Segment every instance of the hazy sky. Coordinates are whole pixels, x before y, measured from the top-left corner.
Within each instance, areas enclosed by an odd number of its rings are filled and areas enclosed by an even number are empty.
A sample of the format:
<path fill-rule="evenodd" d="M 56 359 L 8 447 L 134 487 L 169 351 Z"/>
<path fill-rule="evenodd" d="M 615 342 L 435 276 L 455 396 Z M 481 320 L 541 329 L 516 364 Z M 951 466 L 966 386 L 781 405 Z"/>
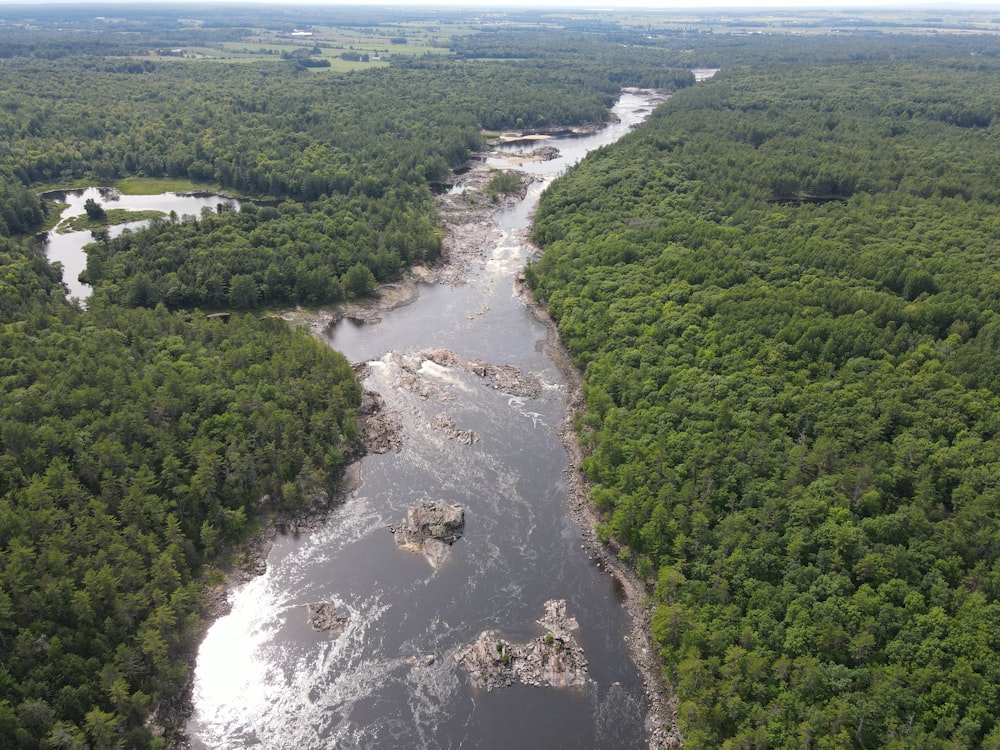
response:
<path fill-rule="evenodd" d="M 563 9 L 582 8 L 602 8 L 612 10 L 637 7 L 661 9 L 706 7 L 760 9 L 777 7 L 788 8 L 822 8 L 828 10 L 836 10 L 843 7 L 879 7 L 914 8 L 937 7 L 943 10 L 954 9 L 963 6 L 974 6 L 978 8 L 994 7 L 1000 10 L 1000 0 L 886 0 L 610 0 L 487 0 L 478 2 L 471 0 L 272 0 L 272 4 L 331 4 L 385 6 L 401 5 L 434 6 L 456 6 L 472 8 L 500 8 L 512 6 L 527 6 L 539 8 L 554 7 Z M 254 0 L 265 4 L 268 0 Z M 221 0 L 236 2 L 245 0 Z"/>
<path fill-rule="evenodd" d="M 979 10 L 995 9 L 1000 13 L 1000 0 L 888 0 L 501 0 L 221 0 L 206 0 L 210 3 L 223 2 L 275 5 L 348 5 L 381 7 L 404 6 L 442 6 L 493 9 L 511 7 L 603 9 L 616 10 L 627 8 L 647 8 L 668 10 L 678 8 L 727 8 L 750 9 L 789 8 L 836 10 L 850 8 L 938 8 L 944 11 L 955 11 L 964 6 Z M 94 0 L 93 5 L 124 2 L 143 5 L 168 4 L 191 4 L 192 0 L 137 0 Z M 0 7 L 6 4 L 49 4 L 50 0 L 0 0 Z M 66 0 L 51 0 L 52 4 Z"/>
<path fill-rule="evenodd" d="M 954 11 L 964 7 L 973 7 L 977 9 L 995 8 L 1000 13 L 1000 0 L 896 0 L 616 0 L 612 2 L 605 0 L 504 0 L 477 2 L 466 0 L 387 0 L 371 2 L 353 0 L 298 0 L 311 4 L 341 4 L 382 6 L 403 5 L 479 7 L 484 8 L 523 7 L 572 9 L 576 8 L 617 10 L 637 7 L 667 10 L 677 8 L 726 8 L 747 9 L 790 8 L 836 10 L 843 8 L 937 8 Z"/>
<path fill-rule="evenodd" d="M 879 7 L 914 8 L 937 7 L 945 10 L 968 6 L 982 8 L 993 7 L 1000 11 L 1000 0 L 897 0 L 613 0 L 521 0 L 488 0 L 477 2 L 470 0 L 377 0 L 373 2 L 362 0 L 288 0 L 284 3 L 279 0 L 277 4 L 337 4 L 383 6 L 402 5 L 443 6 L 459 6 L 473 8 L 500 8 L 509 6 L 556 7 L 565 9 L 578 8 L 602 8 L 612 10 L 637 7 L 661 9 L 703 7 L 758 9 L 777 7 L 790 8 L 822 8 L 828 10 L 836 10 L 843 7 Z"/>

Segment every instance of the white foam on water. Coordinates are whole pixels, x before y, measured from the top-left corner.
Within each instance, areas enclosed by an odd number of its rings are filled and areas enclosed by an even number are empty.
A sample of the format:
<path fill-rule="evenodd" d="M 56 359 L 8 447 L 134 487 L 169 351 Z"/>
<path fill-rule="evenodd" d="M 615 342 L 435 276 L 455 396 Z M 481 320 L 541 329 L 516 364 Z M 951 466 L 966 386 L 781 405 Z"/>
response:
<path fill-rule="evenodd" d="M 473 390 L 462 378 L 461 373 L 457 372 L 453 369 L 429 360 L 424 360 L 420 366 L 419 372 L 427 376 L 442 382 L 454 388 L 468 393 Z"/>
<path fill-rule="evenodd" d="M 273 700 L 275 691 L 270 679 L 272 667 L 262 651 L 278 627 L 279 608 L 266 575 L 251 581 L 230 594 L 232 611 L 213 624 L 199 650 L 194 687 L 194 701 L 198 708 L 198 720 L 207 725 L 232 726 L 236 718 L 232 706 L 241 706 L 240 714 L 251 715 L 261 710 Z"/>
<path fill-rule="evenodd" d="M 565 455 L 553 427 L 562 417 L 564 387 L 547 381 L 538 400 L 512 396 L 484 387 L 480 377 L 428 361 L 414 351 L 391 351 L 369 362 L 365 386 L 380 392 L 387 408 L 400 417 L 405 438 L 402 451 L 363 459 L 364 486 L 333 512 L 321 527 L 296 538 L 278 538 L 267 574 L 232 591 L 233 611 L 212 625 L 200 652 L 195 674 L 195 715 L 188 727 L 192 748 L 290 748 L 306 750 L 398 750 L 470 747 L 484 726 L 503 726 L 489 700 L 471 691 L 453 656 L 486 628 L 534 633 L 538 604 L 552 596 L 576 597 L 590 604 L 599 619 L 609 614 L 580 570 L 591 571 L 589 560 L 573 561 L 573 528 L 560 516 Z M 529 213 L 526 207 L 510 213 L 501 241 L 485 256 L 478 298 L 441 296 L 442 314 L 450 316 L 443 336 L 423 322 L 418 330 L 393 329 L 384 348 L 379 325 L 365 326 L 367 352 L 411 346 L 449 348 L 465 357 L 489 358 L 489 335 L 498 335 L 497 364 L 509 363 L 556 378 L 555 369 L 539 363 L 535 343 L 545 337 L 540 325 L 505 329 L 504 315 L 529 313 L 506 300 L 508 277 L 519 268 L 528 249 L 516 224 Z M 430 495 L 466 506 L 466 533 L 452 548 L 450 561 L 435 572 L 421 556 L 399 551 L 384 527 L 403 518 L 408 507 Z M 582 728 L 594 721 L 596 735 L 584 742 L 586 749 L 643 746 L 624 730 L 641 724 L 641 703 L 625 693 L 596 689 L 590 704 L 579 713 Z M 319 601 L 331 602 L 349 617 L 340 637 L 310 630 L 305 605 Z M 479 444 L 462 445 L 430 425 L 442 411 L 481 437 Z M 538 707 L 516 721 L 546 722 L 546 695 L 539 692 Z M 525 167 L 547 177 L 562 167 L 546 162 Z M 574 156 L 585 150 L 580 139 L 564 144 Z M 591 642 L 621 637 L 597 628 Z M 535 196 L 543 187 L 537 182 L 528 192 Z M 489 287 L 503 290 L 501 303 Z"/>

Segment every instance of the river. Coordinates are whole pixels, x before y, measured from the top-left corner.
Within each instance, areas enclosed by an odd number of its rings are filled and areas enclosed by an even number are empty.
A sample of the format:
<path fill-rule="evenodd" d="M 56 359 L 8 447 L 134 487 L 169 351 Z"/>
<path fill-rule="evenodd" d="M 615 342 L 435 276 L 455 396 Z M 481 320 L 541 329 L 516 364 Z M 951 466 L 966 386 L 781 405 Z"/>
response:
<path fill-rule="evenodd" d="M 544 185 L 589 151 L 618 139 L 647 115 L 655 101 L 640 93 L 625 93 L 614 108 L 620 122 L 593 135 L 549 140 L 562 154 L 555 160 L 517 166 L 538 176 L 523 201 L 496 214 L 495 238 L 461 284 L 423 284 L 414 303 L 383 313 L 375 325 L 344 320 L 329 333 L 329 343 L 355 362 L 368 362 L 365 386 L 378 392 L 403 426 L 402 449 L 363 459 L 363 483 L 316 531 L 277 537 L 264 574 L 230 591 L 232 611 L 212 624 L 198 652 L 188 736 L 193 748 L 412 749 L 645 748 L 643 684 L 624 639 L 630 624 L 619 585 L 591 559 L 567 507 L 567 456 L 556 430 L 566 412 L 566 385 L 548 353 L 545 328 L 513 292 L 513 279 L 531 256 L 524 234 Z M 564 599 L 589 663 L 590 682 L 582 689 L 515 686 L 488 692 L 473 687 L 455 656 L 484 630 L 497 629 L 506 639 L 523 642 L 538 635 L 545 601 Z M 466 507 L 466 532 L 439 567 L 397 546 L 387 526 L 404 518 L 408 507 L 436 497 Z M 512 366 L 539 386 L 533 393 L 512 394 L 465 368 L 439 364 L 420 354 L 428 349 L 449 350 L 460 359 Z M 350 617 L 339 638 L 309 627 L 306 605 L 328 601 Z M 476 441 L 459 441 L 442 423 L 467 431 Z"/>

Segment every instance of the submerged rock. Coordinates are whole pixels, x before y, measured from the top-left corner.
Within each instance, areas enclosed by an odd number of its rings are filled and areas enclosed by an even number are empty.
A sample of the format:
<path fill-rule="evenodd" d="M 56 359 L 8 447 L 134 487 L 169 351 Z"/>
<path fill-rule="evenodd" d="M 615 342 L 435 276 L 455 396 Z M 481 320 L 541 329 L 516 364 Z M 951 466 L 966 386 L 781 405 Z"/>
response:
<path fill-rule="evenodd" d="M 588 664 L 582 648 L 573 631 L 578 630 L 576 619 L 566 616 L 566 600 L 550 600 L 545 603 L 545 614 L 537 621 L 548 631 L 525 644 L 513 644 L 499 636 L 496 630 L 483 631 L 473 644 L 458 653 L 455 658 L 468 672 L 474 686 L 490 690 L 520 683 L 534 686 L 573 687 L 585 685 L 589 679 L 587 672 Z"/>
<path fill-rule="evenodd" d="M 444 433 L 450 438 L 462 445 L 472 445 L 479 442 L 479 435 L 473 431 L 459 428 L 454 418 L 450 415 L 442 413 L 435 416 L 431 423 L 431 427 Z"/>
<path fill-rule="evenodd" d="M 348 615 L 339 611 L 332 603 L 326 602 L 312 603 L 307 605 L 309 624 L 316 630 L 329 632 L 335 638 L 340 636 L 344 631 L 349 619 Z"/>
<path fill-rule="evenodd" d="M 448 556 L 450 546 L 464 534 L 465 512 L 463 506 L 447 503 L 442 500 L 431 500 L 408 509 L 406 521 L 389 527 L 397 543 L 402 547 L 423 553 L 430 563 L 435 567 L 439 566 Z"/>

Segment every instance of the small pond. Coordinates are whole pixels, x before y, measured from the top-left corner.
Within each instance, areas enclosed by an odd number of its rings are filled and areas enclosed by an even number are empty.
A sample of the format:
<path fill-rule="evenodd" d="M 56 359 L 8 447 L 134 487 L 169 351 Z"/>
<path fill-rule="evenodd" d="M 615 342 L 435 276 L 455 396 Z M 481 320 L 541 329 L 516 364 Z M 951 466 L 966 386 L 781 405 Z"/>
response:
<path fill-rule="evenodd" d="M 220 203 L 231 203 L 239 210 L 241 203 L 230 197 L 208 192 L 188 193 L 167 192 L 153 195 L 123 195 L 114 189 L 91 187 L 83 189 L 46 192 L 42 198 L 69 205 L 63 211 L 55 228 L 49 232 L 45 247 L 49 262 L 59 262 L 63 269 L 63 280 L 69 295 L 83 301 L 92 293 L 90 286 L 80 282 L 78 277 L 86 269 L 86 255 L 83 248 L 94 240 L 90 229 L 63 233 L 59 231 L 68 220 L 85 214 L 85 203 L 89 198 L 97 202 L 106 210 L 119 209 L 130 211 L 159 211 L 168 217 L 172 212 L 181 218 L 186 215 L 199 216 L 204 209 L 214 211 Z M 116 237 L 126 230 L 134 231 L 143 228 L 148 224 L 148 220 L 141 220 L 108 226 L 109 237 Z"/>

